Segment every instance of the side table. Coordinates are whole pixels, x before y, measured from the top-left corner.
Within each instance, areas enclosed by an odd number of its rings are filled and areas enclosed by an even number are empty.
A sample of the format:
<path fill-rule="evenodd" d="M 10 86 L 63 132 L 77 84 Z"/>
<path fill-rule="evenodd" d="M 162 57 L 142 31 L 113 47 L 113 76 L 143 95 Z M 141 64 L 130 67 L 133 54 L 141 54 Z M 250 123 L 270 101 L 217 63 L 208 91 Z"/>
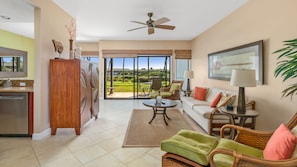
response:
<path fill-rule="evenodd" d="M 237 107 L 235 106 L 234 105 L 233 110 L 227 110 L 226 107 L 220 107 L 218 108 L 219 112 L 223 113 L 227 115 L 232 118 L 231 120 L 232 124 L 236 125 L 235 120 L 237 118 L 239 118 L 239 123 L 238 125 L 243 127 L 244 126 L 247 119 L 250 118 L 252 119 L 251 128 L 251 129 L 255 129 L 256 119 L 257 116 L 259 116 L 259 113 L 257 111 L 253 110 L 246 110 L 246 113 L 238 113 L 237 111 Z M 232 135 L 234 138 L 234 133 Z"/>
<path fill-rule="evenodd" d="M 185 90 L 182 92 L 184 92 L 184 96 L 190 97 L 189 96 L 191 95 L 192 91 L 190 89 L 189 91 Z"/>

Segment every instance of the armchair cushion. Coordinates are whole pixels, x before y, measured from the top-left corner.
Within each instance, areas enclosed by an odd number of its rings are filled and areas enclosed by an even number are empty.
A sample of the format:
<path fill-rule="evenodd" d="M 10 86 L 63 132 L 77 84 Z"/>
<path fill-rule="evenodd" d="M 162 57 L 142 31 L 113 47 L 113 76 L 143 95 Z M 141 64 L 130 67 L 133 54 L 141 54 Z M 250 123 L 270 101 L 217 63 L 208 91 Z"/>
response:
<path fill-rule="evenodd" d="M 173 94 L 170 92 L 160 92 L 160 95 L 164 98 L 169 97 Z"/>
<path fill-rule="evenodd" d="M 238 153 L 241 153 L 246 155 L 259 158 L 263 158 L 263 151 L 259 149 L 246 145 L 236 142 L 233 140 L 222 138 L 221 138 L 219 143 L 217 147 L 215 148 L 220 148 L 235 151 Z M 228 166 L 232 166 L 233 164 L 233 157 L 230 156 L 225 154 L 218 154 L 214 156 L 214 160 L 215 164 L 221 164 L 218 166 L 224 166 L 222 167 Z"/>
<path fill-rule="evenodd" d="M 282 160 L 291 158 L 295 148 L 295 146 L 297 143 L 297 138 L 291 132 L 287 127 L 285 124 L 281 124 L 275 131 L 267 143 L 263 152 L 264 154 L 264 158 L 268 160 Z"/>
<path fill-rule="evenodd" d="M 172 84 L 169 90 L 170 93 L 173 94 L 175 90 L 179 90 L 179 88 L 181 84 L 179 83 L 172 83 Z"/>
<path fill-rule="evenodd" d="M 208 157 L 210 153 L 216 146 L 218 142 L 216 137 L 211 136 L 201 133 L 189 130 L 180 130 L 177 134 L 168 139 L 161 141 L 161 150 L 175 154 L 176 154 L 191 160 L 205 166 L 209 164 L 209 162 Z"/>

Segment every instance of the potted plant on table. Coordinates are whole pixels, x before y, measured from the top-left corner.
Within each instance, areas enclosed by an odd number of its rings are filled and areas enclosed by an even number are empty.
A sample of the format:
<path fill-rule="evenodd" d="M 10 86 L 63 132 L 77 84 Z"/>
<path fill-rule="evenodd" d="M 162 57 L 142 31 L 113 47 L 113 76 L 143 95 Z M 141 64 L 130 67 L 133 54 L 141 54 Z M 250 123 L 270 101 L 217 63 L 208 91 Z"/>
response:
<path fill-rule="evenodd" d="M 280 61 L 278 63 L 277 61 L 277 66 L 274 72 L 274 76 L 276 77 L 280 76 L 283 77 L 283 81 L 285 81 L 289 79 L 293 79 L 297 77 L 297 37 L 296 39 L 284 41 L 284 43 L 285 47 L 278 50 L 273 53 L 282 53 L 276 58 Z M 291 96 L 291 99 L 294 97 L 292 96 L 297 94 L 297 81 L 296 83 L 290 84 L 287 88 L 282 91 L 283 95 L 283 97 Z"/>

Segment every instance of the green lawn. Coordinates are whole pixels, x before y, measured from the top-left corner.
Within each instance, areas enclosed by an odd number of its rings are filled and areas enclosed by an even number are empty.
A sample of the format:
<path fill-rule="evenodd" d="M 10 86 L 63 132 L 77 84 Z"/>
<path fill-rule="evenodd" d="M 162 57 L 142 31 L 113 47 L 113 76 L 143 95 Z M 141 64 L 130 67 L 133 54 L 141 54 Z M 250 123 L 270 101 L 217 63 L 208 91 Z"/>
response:
<path fill-rule="evenodd" d="M 134 82 L 128 81 L 124 82 L 120 81 L 115 81 L 113 82 L 114 92 L 133 92 L 133 86 Z M 140 89 L 144 88 L 145 90 L 149 90 L 150 86 L 151 85 L 147 84 L 142 83 L 141 82 L 139 91 L 142 92 L 142 90 Z M 107 82 L 107 88 L 111 87 L 110 86 L 110 82 Z"/>

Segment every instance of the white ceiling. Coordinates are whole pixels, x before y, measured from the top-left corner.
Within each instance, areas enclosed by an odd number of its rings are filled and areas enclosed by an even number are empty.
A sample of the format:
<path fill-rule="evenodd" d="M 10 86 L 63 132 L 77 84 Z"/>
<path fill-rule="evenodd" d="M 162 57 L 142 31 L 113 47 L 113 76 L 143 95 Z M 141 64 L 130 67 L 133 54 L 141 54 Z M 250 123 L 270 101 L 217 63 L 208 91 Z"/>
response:
<path fill-rule="evenodd" d="M 77 41 L 85 41 L 87 42 L 103 40 L 191 40 L 218 22 L 223 18 L 228 15 L 248 1 L 248 0 L 167 0 L 92 0 L 85 1 L 81 0 L 52 0 L 59 6 L 75 18 L 77 23 Z M 2 29 L 33 38 L 34 34 L 34 9 L 24 0 L 0 0 L 1 4 L 0 9 L 0 15 L 11 17 L 8 21 L 0 18 L 0 29 Z M 166 17 L 171 20 L 164 24 L 177 26 L 174 30 L 155 29 L 155 33 L 148 36 L 146 28 L 128 32 L 127 30 L 143 26 L 139 24 L 131 22 L 132 20 L 136 21 L 145 22 L 148 20 L 147 12 L 154 12 L 152 19 L 156 20 L 162 17 Z M 70 19 L 66 24 L 70 23 Z"/>

